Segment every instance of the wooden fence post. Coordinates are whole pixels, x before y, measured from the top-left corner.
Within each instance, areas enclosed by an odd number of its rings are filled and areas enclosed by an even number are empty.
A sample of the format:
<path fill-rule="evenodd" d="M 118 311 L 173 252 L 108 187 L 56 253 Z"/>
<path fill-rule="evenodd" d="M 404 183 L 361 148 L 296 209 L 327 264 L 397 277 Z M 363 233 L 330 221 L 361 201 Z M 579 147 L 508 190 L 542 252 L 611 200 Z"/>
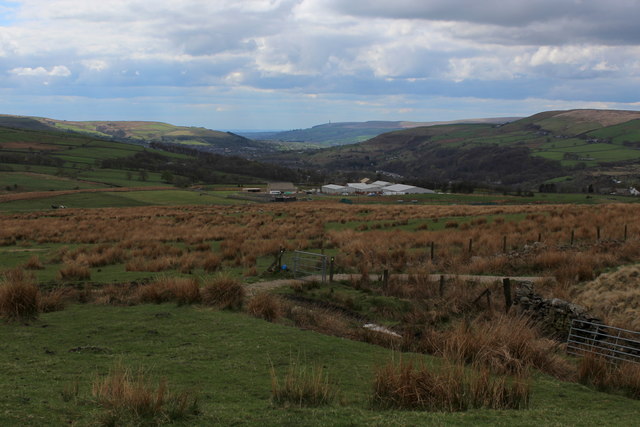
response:
<path fill-rule="evenodd" d="M 469 240 L 468 251 L 468 252 L 470 256 L 472 252 L 473 240 L 471 237 Z"/>
<path fill-rule="evenodd" d="M 537 242 L 540 243 L 541 241 L 541 234 L 539 231 L 538 236 Z"/>
<path fill-rule="evenodd" d="M 430 258 L 433 262 L 434 258 L 435 248 L 435 244 L 432 240 L 431 244 L 430 253 Z"/>
<path fill-rule="evenodd" d="M 278 271 L 281 271 L 282 269 L 282 257 L 285 251 L 286 250 L 282 247 L 280 247 L 279 253 L 277 259 L 277 265 Z"/>
<path fill-rule="evenodd" d="M 572 247 L 574 243 L 575 231 L 576 230 L 572 230 L 571 233 L 571 239 L 570 244 Z"/>
<path fill-rule="evenodd" d="M 444 296 L 445 286 L 445 279 L 444 275 L 442 275 L 440 276 L 439 287 L 439 293 L 440 297 L 442 297 Z"/>
<path fill-rule="evenodd" d="M 330 258 L 329 275 L 329 281 L 332 282 L 333 282 L 334 270 L 334 263 L 335 259 L 333 256 Z"/>
<path fill-rule="evenodd" d="M 386 290 L 388 289 L 389 275 L 389 271 L 388 269 L 384 269 L 383 274 L 383 289 Z"/>
<path fill-rule="evenodd" d="M 601 235 L 600 231 L 600 227 L 598 226 L 596 230 L 597 241 L 600 241 Z"/>
<path fill-rule="evenodd" d="M 505 236 L 507 235 L 503 236 L 503 253 L 506 253 L 507 251 L 507 236 Z"/>
<path fill-rule="evenodd" d="M 624 235 L 623 240 L 626 241 L 627 239 L 627 224 L 625 224 L 624 229 Z"/>
<path fill-rule="evenodd" d="M 507 313 L 512 305 L 512 303 L 511 286 L 509 278 L 504 278 L 503 281 L 503 286 L 505 301 L 505 310 Z"/>

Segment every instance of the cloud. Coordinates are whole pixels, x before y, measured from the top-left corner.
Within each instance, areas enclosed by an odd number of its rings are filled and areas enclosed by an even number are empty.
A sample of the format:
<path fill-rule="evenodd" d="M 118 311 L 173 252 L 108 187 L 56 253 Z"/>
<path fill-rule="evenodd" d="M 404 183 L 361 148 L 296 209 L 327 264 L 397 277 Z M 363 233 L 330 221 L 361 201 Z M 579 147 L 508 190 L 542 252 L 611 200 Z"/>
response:
<path fill-rule="evenodd" d="M 250 93 L 267 102 L 298 98 L 306 101 L 307 108 L 296 102 L 289 115 L 292 121 L 302 110 L 310 111 L 328 100 L 373 114 L 372 105 L 389 101 L 389 112 L 417 115 L 428 110 L 395 102 L 399 99 L 432 98 L 460 99 L 461 105 L 472 100 L 511 100 L 550 99 L 571 102 L 628 102 L 640 89 L 640 28 L 634 21 L 640 0 L 539 0 L 521 1 L 379 0 L 180 0 L 111 0 L 92 3 L 84 0 L 17 0 L 12 3 L 10 22 L 0 22 L 0 69 L 7 78 L 0 80 L 0 87 L 17 90 L 26 95 L 66 96 L 81 100 L 132 99 L 146 104 L 150 115 L 164 108 L 175 113 L 171 100 L 178 105 L 225 105 L 221 115 L 244 109 L 257 121 L 276 113 L 250 103 Z M 28 84 L 34 76 L 52 84 L 45 86 Z"/>
<path fill-rule="evenodd" d="M 61 65 L 57 65 L 49 69 L 42 67 L 33 68 L 29 67 L 21 67 L 15 68 L 10 70 L 9 73 L 18 76 L 35 76 L 40 77 L 44 76 L 61 77 L 67 77 L 71 75 L 71 71 L 65 66 Z"/>

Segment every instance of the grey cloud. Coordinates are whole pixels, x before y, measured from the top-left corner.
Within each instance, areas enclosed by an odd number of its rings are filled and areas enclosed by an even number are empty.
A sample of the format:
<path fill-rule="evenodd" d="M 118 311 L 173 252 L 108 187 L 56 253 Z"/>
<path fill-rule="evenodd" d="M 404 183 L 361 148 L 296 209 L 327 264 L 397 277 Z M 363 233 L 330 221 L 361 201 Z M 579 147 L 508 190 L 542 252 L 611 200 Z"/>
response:
<path fill-rule="evenodd" d="M 337 12 L 363 17 L 373 17 L 395 19 L 418 19 L 440 21 L 462 22 L 488 26 L 488 28 L 475 28 L 474 37 L 509 44 L 514 43 L 514 38 L 521 43 L 541 43 L 558 44 L 593 41 L 600 41 L 604 44 L 635 44 L 640 42 L 640 29 L 637 24 L 637 17 L 640 10 L 640 0 L 534 0 L 524 1 L 486 0 L 482 1 L 466 0 L 462 1 L 440 0 L 398 0 L 391 2 L 380 0 L 331 0 L 331 7 Z"/>

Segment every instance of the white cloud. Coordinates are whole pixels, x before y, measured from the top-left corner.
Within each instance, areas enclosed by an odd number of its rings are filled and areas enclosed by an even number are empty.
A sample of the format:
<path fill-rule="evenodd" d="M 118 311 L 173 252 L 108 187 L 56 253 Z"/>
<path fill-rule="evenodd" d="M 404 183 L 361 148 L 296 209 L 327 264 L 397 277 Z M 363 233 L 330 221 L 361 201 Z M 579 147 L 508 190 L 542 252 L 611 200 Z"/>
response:
<path fill-rule="evenodd" d="M 19 67 L 11 69 L 9 73 L 19 76 L 40 76 L 67 77 L 71 75 L 71 71 L 65 66 L 56 65 L 49 69 L 42 67 L 30 68 L 32 67 Z"/>
<path fill-rule="evenodd" d="M 478 1 L 464 0 L 277 0 L 105 0 L 98 2 L 82 0 L 17 0 L 11 23 L 0 28 L 0 65 L 10 77 L 0 81 L 0 88 L 83 97 L 87 92 L 100 99 L 116 93 L 124 99 L 140 93 L 164 93 L 170 98 L 194 88 L 212 87 L 213 93 L 240 90 L 272 97 L 281 92 L 308 100 L 310 110 L 315 106 L 307 95 L 342 97 L 353 108 L 368 108 L 369 102 L 377 104 L 382 96 L 407 96 L 491 99 L 566 98 L 567 102 L 627 103 L 640 89 L 640 26 L 635 25 L 635 11 L 640 9 L 640 0 L 582 0 Z M 39 77 L 51 82 L 46 90 L 20 82 L 22 77 Z M 409 113 L 413 106 L 392 106 L 388 111 Z M 206 104 L 217 99 L 199 99 L 191 104 Z M 223 104 L 233 106 L 232 98 Z"/>

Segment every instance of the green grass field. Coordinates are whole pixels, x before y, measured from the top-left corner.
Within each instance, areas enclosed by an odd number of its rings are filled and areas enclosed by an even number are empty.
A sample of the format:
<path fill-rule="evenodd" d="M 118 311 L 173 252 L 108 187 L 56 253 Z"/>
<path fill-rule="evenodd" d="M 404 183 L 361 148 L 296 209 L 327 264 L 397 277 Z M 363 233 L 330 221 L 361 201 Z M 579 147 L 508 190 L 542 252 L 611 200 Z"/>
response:
<path fill-rule="evenodd" d="M 327 336 L 282 325 L 276 325 L 240 314 L 196 307 L 165 304 L 128 307 L 73 305 L 63 311 L 41 315 L 40 320 L 28 324 L 0 324 L 4 344 L 0 357 L 0 424 L 5 425 L 95 425 L 103 411 L 90 397 L 91 381 L 105 374 L 118 361 L 134 368 L 143 367 L 150 379 L 166 378 L 171 390 L 192 390 L 198 394 L 201 414 L 177 425 L 258 425 L 262 426 L 391 425 L 402 426 L 425 425 L 519 425 L 528 426 L 551 425 L 635 425 L 640 402 L 613 395 L 598 393 L 577 384 L 560 382 L 545 376 L 537 376 L 534 384 L 530 409 L 518 411 L 471 410 L 453 414 L 413 411 L 375 410 L 368 405 L 374 367 L 400 355 L 376 346 Z M 271 406 L 269 368 L 273 365 L 278 372 L 284 372 L 292 360 L 311 365 L 318 364 L 326 367 L 330 381 L 339 391 L 339 402 L 323 408 L 281 408 Z M 74 384 L 78 384 L 78 395 L 68 401 L 63 400 L 63 391 Z"/>

